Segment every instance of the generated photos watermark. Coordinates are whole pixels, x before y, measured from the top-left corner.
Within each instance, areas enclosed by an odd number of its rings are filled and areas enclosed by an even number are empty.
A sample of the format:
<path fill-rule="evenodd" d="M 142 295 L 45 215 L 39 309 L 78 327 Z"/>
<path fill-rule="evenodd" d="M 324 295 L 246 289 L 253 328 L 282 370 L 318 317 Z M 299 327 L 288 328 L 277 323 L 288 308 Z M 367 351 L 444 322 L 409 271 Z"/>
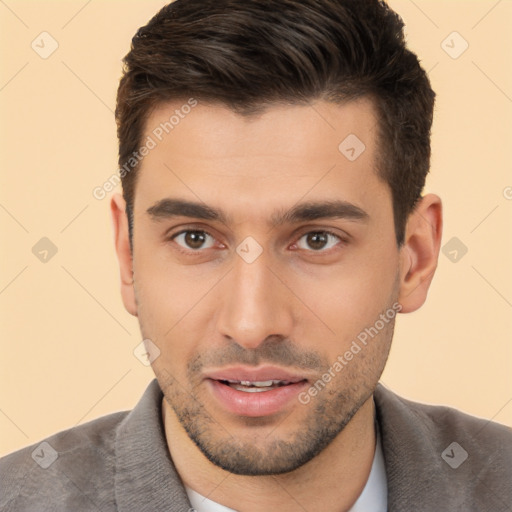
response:
<path fill-rule="evenodd" d="M 102 200 L 120 184 L 122 179 L 136 167 L 164 138 L 167 135 L 191 112 L 194 107 L 198 105 L 198 101 L 194 98 L 189 98 L 187 103 L 183 104 L 179 109 L 175 109 L 173 114 L 166 121 L 162 122 L 152 130 L 151 134 L 147 136 L 143 143 L 138 150 L 133 152 L 132 154 L 118 171 L 110 176 L 101 186 L 96 186 L 92 192 L 93 197 L 98 200 Z"/>
<path fill-rule="evenodd" d="M 298 398 L 300 402 L 305 405 L 309 403 L 313 397 L 317 396 L 319 392 L 347 366 L 354 358 L 358 354 L 367 346 L 369 341 L 376 337 L 385 327 L 391 321 L 395 318 L 396 314 L 402 310 L 402 305 L 396 302 L 391 307 L 381 314 L 374 324 L 362 330 L 352 342 L 348 350 L 337 356 L 336 360 L 325 373 L 307 389 L 299 394 Z"/>

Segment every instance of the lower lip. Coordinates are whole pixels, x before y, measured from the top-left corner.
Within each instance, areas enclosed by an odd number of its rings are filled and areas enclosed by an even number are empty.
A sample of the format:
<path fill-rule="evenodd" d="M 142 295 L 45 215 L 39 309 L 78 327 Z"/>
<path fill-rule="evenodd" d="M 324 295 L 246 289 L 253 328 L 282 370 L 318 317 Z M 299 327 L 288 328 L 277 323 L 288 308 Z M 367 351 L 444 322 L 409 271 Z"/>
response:
<path fill-rule="evenodd" d="M 246 392 L 237 390 L 216 380 L 208 379 L 210 387 L 214 396 L 226 410 L 234 414 L 249 417 L 259 417 L 271 415 L 281 411 L 306 387 L 307 382 L 303 381 L 278 387 L 268 391 L 254 392 Z"/>

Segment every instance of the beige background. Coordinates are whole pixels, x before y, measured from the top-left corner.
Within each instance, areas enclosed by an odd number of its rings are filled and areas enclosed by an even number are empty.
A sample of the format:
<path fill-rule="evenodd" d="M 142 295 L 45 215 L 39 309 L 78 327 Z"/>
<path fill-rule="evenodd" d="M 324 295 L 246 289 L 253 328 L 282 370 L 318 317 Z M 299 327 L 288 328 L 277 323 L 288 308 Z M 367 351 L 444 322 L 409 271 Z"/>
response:
<path fill-rule="evenodd" d="M 57 431 L 114 411 L 133 408 L 153 374 L 132 353 L 141 340 L 137 321 L 124 311 L 119 294 L 119 275 L 113 247 L 107 200 L 96 200 L 91 193 L 115 172 L 117 152 L 113 112 L 122 59 L 136 30 L 164 5 L 164 1 L 4 1 L 0 1 L 1 67 L 0 73 L 1 145 L 0 224 L 2 236 L 0 283 L 1 361 L 0 414 L 0 455 L 37 441 Z M 426 189 L 443 197 L 445 218 L 443 245 L 455 236 L 469 251 L 454 262 L 442 253 L 427 304 L 417 313 L 399 316 L 394 344 L 383 382 L 398 393 L 419 401 L 451 405 L 475 415 L 512 425 L 512 177 L 511 170 L 512 46 L 508 43 L 512 22 L 512 1 L 457 1 L 393 0 L 391 4 L 405 19 L 410 47 L 418 53 L 438 95 L 433 137 L 433 165 Z M 31 252 L 34 245 L 43 237 L 49 238 L 59 251 L 43 263 Z M 44 60 L 31 46 L 32 40 L 39 53 L 51 49 L 50 36 L 38 36 L 45 30 L 58 42 L 58 49 Z M 465 41 L 470 46 L 456 59 Z"/>

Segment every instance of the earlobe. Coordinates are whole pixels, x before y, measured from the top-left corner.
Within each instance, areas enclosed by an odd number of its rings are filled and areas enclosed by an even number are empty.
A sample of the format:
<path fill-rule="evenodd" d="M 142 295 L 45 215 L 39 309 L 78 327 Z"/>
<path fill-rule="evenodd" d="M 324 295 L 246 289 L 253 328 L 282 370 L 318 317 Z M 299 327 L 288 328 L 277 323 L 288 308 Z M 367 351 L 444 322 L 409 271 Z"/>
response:
<path fill-rule="evenodd" d="M 430 285 L 437 266 L 442 234 L 442 206 L 441 199 L 433 194 L 428 194 L 419 201 L 414 211 L 410 214 L 407 224 L 404 244 L 400 253 L 401 262 L 400 266 L 401 280 L 399 299 L 403 313 L 412 312 L 420 308 L 425 302 Z"/>
<path fill-rule="evenodd" d="M 115 194 L 111 200 L 111 211 L 114 236 L 114 242 L 120 268 L 121 288 L 121 293 L 123 302 L 126 309 L 132 315 L 137 316 L 137 309 L 133 279 L 133 260 L 129 237 L 128 221 L 126 213 L 126 204 L 123 198 L 120 194 Z"/>

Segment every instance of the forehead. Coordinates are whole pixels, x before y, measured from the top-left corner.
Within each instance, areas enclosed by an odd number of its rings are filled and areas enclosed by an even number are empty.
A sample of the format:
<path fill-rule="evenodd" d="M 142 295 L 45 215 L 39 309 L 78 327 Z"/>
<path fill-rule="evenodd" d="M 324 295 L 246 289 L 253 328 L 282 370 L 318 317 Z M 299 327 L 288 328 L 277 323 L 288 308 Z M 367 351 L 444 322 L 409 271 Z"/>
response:
<path fill-rule="evenodd" d="M 323 150 L 322 155 L 337 154 L 339 150 L 338 144 L 349 135 L 359 135 L 367 147 L 372 146 L 377 119 L 373 101 L 368 98 L 362 98 L 354 101 L 340 104 L 323 101 L 312 102 L 307 105 L 292 105 L 274 104 L 255 114 L 247 115 L 237 114 L 225 105 L 199 102 L 193 107 L 189 106 L 190 101 L 184 100 L 161 105 L 152 112 L 146 123 L 145 135 L 154 137 L 157 142 L 171 143 L 192 142 L 180 147 L 180 153 L 184 156 L 191 151 L 194 157 L 217 158 L 239 156 L 242 148 L 244 156 L 260 156 L 263 149 L 278 155 L 294 157 L 311 157 L 311 150 Z M 227 140 L 230 144 L 224 145 Z"/>
<path fill-rule="evenodd" d="M 135 203 L 141 201 L 146 208 L 159 199 L 170 196 L 203 201 L 220 208 L 238 208 L 248 216 L 261 210 L 271 215 L 273 206 L 290 207 L 303 198 L 309 200 L 349 200 L 356 205 L 390 198 L 387 186 L 377 175 L 375 164 L 377 149 L 377 119 L 371 99 L 362 99 L 341 105 L 320 101 L 306 105 L 273 105 L 256 115 L 242 116 L 223 105 L 198 102 L 195 106 L 185 108 L 187 100 L 162 105 L 153 111 L 146 124 L 143 141 L 151 141 L 152 148 L 141 161 Z M 248 204 L 254 208 L 247 212 Z"/>

